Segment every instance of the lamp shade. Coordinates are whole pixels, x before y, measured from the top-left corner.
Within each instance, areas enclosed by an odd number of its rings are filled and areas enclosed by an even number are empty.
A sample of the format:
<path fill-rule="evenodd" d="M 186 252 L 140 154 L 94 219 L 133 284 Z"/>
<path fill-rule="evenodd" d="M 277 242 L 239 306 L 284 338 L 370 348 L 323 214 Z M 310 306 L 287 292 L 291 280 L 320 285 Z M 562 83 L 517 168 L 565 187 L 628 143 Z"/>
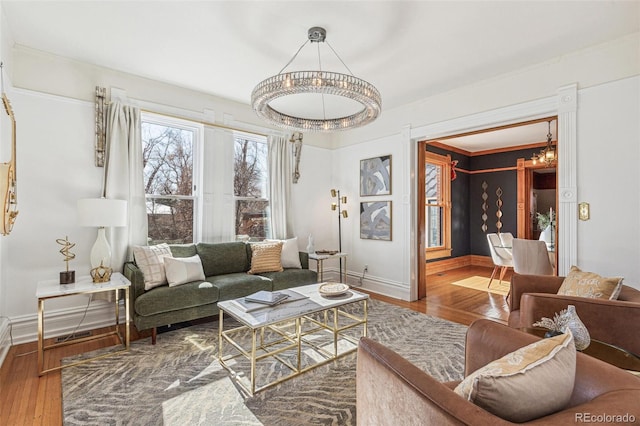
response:
<path fill-rule="evenodd" d="M 77 205 L 78 221 L 80 226 L 95 227 L 121 227 L 127 225 L 127 203 L 125 200 L 98 198 L 96 199 L 84 199 L 78 200 Z"/>

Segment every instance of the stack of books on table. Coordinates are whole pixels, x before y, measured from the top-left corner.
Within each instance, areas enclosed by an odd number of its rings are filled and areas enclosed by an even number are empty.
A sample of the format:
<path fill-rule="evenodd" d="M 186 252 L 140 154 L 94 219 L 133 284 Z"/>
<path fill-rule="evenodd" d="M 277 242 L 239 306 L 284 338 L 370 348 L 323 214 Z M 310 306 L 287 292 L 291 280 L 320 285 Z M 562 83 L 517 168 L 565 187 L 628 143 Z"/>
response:
<path fill-rule="evenodd" d="M 291 290 L 283 290 L 274 292 L 262 290 L 242 298 L 236 299 L 233 301 L 246 312 L 277 305 L 281 303 L 303 299 L 308 297 Z"/>
<path fill-rule="evenodd" d="M 244 300 L 248 302 L 259 303 L 271 306 L 279 303 L 283 301 L 289 297 L 289 295 L 285 293 L 281 292 L 276 292 L 266 291 L 262 290 L 245 297 Z"/>

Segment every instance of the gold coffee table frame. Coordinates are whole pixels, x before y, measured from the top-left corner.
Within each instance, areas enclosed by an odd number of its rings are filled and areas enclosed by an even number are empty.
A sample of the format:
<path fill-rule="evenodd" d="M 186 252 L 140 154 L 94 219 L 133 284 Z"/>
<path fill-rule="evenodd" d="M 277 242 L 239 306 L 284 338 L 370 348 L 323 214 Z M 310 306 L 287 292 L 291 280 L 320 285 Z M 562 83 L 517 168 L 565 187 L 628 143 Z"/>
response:
<path fill-rule="evenodd" d="M 367 298 L 349 301 L 342 305 L 308 312 L 270 324 L 254 326 L 246 324 L 224 331 L 224 312 L 234 319 L 244 323 L 240 318 L 225 309 L 224 304 L 220 308 L 219 331 L 219 361 L 234 377 L 238 385 L 250 395 L 288 380 L 314 368 L 332 361 L 357 350 L 358 338 L 345 334 L 347 330 L 362 326 L 362 336 L 367 336 Z M 291 373 L 257 387 L 256 366 L 257 362 L 271 356 L 289 369 Z M 250 364 L 248 387 L 241 378 L 247 374 L 234 370 L 230 361 L 243 356 Z M 314 355 L 323 358 L 307 366 L 302 365 L 303 348 L 310 348 L 314 350 Z M 326 350 L 327 343 L 317 344 L 312 336 L 328 332 L 332 337 L 332 350 Z M 362 302 L 362 316 L 357 316 L 340 308 Z M 292 350 L 296 353 L 293 364 L 279 355 Z M 353 348 L 340 351 L 338 347 L 341 340 L 353 344 Z M 224 355 L 224 343 L 231 345 L 235 350 L 234 354 Z M 265 341 L 265 331 L 270 331 L 280 338 Z M 238 333 L 244 333 L 245 339 L 245 347 L 233 336 Z M 305 300 L 290 302 L 291 305 L 306 301 Z M 251 333 L 249 339 L 245 337 L 248 329 Z M 282 304 L 277 307 L 264 309 L 277 309 L 287 304 Z M 250 347 L 246 347 L 246 339 L 250 341 Z"/>
<path fill-rule="evenodd" d="M 119 273 L 112 273 L 111 281 L 94 284 L 91 277 L 80 277 L 76 283 L 66 284 L 59 284 L 59 280 L 39 281 L 36 293 L 38 300 L 38 370 L 39 376 L 68 367 L 88 362 L 129 350 L 130 346 L 130 317 L 129 313 L 130 293 L 130 281 Z M 115 291 L 115 323 L 114 330 L 99 334 L 44 346 L 44 317 L 46 300 L 68 296 L 91 294 Z M 47 369 L 44 369 L 44 355 L 46 351 L 56 348 L 98 339 L 116 334 L 123 348 L 93 357 Z M 122 291 L 124 291 L 125 311 L 125 334 L 124 339 L 119 329 L 119 316 L 120 312 L 119 299 Z"/>

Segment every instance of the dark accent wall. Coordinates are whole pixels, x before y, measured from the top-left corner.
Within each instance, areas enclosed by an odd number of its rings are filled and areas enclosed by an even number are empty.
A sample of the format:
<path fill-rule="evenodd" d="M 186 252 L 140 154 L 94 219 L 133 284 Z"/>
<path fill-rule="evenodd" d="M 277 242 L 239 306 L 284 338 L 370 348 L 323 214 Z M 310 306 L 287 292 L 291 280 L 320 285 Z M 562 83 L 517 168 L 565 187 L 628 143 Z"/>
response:
<path fill-rule="evenodd" d="M 459 160 L 457 167 L 476 173 L 457 172 L 457 178 L 452 183 L 452 257 L 458 257 L 468 255 L 490 256 L 486 235 L 482 230 L 482 182 L 486 181 L 488 185 L 487 233 L 497 232 L 496 224 L 497 220 L 497 198 L 496 191 L 499 186 L 502 190 L 502 215 L 501 219 L 502 225 L 501 232 L 510 232 L 515 236 L 517 232 L 517 173 L 515 169 L 519 158 L 530 158 L 533 153 L 532 149 L 505 152 L 472 157 L 432 146 L 427 145 L 427 150 L 442 155 L 450 155 L 453 160 Z M 514 168 L 513 170 L 481 172 L 485 170 L 499 169 L 502 168 Z"/>

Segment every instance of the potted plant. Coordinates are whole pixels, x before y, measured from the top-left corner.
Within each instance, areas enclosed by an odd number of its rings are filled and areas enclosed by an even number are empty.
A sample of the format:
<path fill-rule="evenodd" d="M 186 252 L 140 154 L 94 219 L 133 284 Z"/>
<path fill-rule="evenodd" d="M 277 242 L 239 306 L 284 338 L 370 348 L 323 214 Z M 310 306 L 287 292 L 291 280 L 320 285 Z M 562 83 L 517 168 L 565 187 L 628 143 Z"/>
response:
<path fill-rule="evenodd" d="M 538 228 L 542 231 L 541 232 L 539 239 L 545 242 L 549 247 L 553 247 L 553 241 L 555 232 L 556 220 L 556 216 L 552 209 L 550 209 L 548 214 L 544 213 L 537 212 L 536 215 L 538 224 Z"/>

